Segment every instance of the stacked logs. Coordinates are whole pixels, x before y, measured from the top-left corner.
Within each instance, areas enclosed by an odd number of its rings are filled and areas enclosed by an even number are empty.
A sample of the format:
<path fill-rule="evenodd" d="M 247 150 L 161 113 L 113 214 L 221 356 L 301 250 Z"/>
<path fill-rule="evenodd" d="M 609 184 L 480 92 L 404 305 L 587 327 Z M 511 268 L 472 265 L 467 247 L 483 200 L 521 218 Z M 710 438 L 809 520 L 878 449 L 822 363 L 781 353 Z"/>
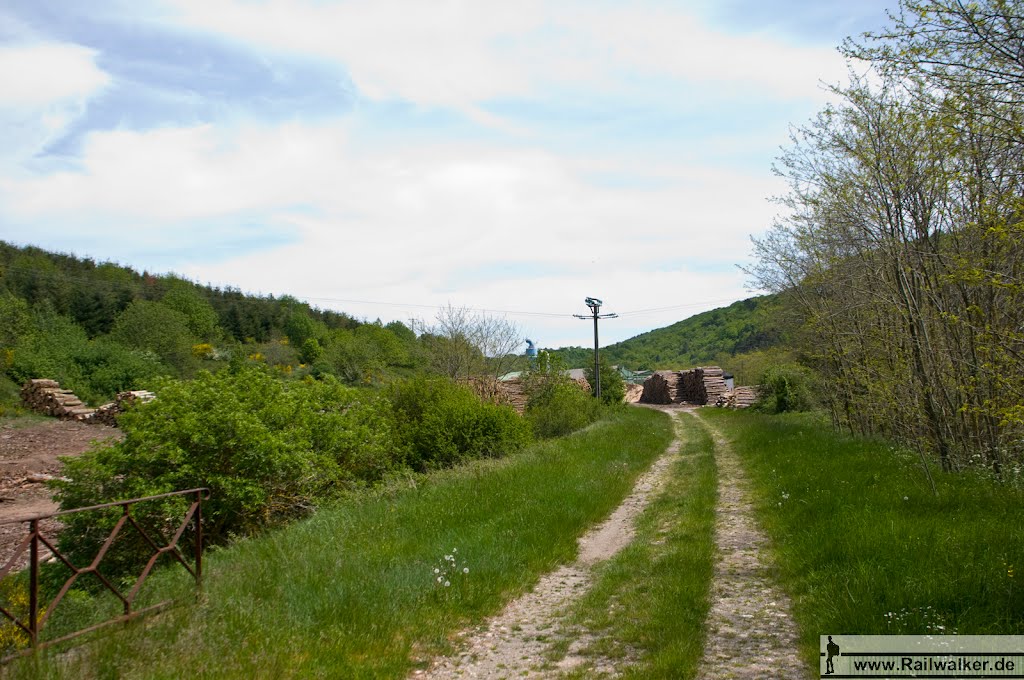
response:
<path fill-rule="evenodd" d="M 57 381 L 49 379 L 33 379 L 26 382 L 20 392 L 22 399 L 27 406 L 34 411 L 65 420 L 72 420 L 85 421 L 93 414 L 94 410 L 86 405 L 70 390 L 62 389 Z"/>
<path fill-rule="evenodd" d="M 701 405 L 715 403 L 729 392 L 723 377 L 723 370 L 716 366 L 693 368 L 685 371 L 658 371 L 645 381 L 640 399 L 640 403 L 663 404 L 688 403 Z"/>
<path fill-rule="evenodd" d="M 510 405 L 520 414 L 524 414 L 529 398 L 524 380 L 520 377 L 503 380 L 499 380 L 492 378 L 472 378 L 461 380 L 460 383 L 465 384 L 482 400 L 501 405 Z M 591 388 L 586 378 L 570 378 L 570 380 L 582 390 L 589 393 Z"/>
<path fill-rule="evenodd" d="M 501 381 L 491 377 L 474 377 L 458 381 L 467 386 L 483 401 L 501 405 L 510 405 L 520 414 L 524 413 L 528 398 L 521 378 L 517 378 Z"/>
<path fill-rule="evenodd" d="M 34 411 L 65 420 L 74 420 L 87 423 L 116 426 L 116 416 L 135 403 L 148 402 L 156 397 L 152 392 L 141 390 L 122 392 L 117 395 L 116 401 L 94 409 L 87 406 L 70 390 L 62 389 L 57 381 L 49 379 L 32 379 L 25 383 L 21 391 L 22 400 Z"/>
<path fill-rule="evenodd" d="M 745 408 L 754 404 L 758 399 L 758 386 L 737 386 L 733 392 L 730 405 L 736 408 Z"/>
<path fill-rule="evenodd" d="M 637 403 L 641 399 L 643 391 L 643 385 L 628 383 L 625 386 L 625 394 L 624 399 L 625 403 Z"/>
<path fill-rule="evenodd" d="M 657 371 L 643 383 L 643 391 L 639 399 L 640 403 L 655 404 L 665 404 L 680 403 L 679 394 L 680 373 L 673 371 Z"/>
<path fill-rule="evenodd" d="M 155 394 L 151 392 L 142 390 L 136 390 L 118 393 L 115 402 L 105 404 L 96 409 L 94 413 L 87 418 L 87 422 L 117 427 L 117 416 L 136 403 L 145 403 L 155 399 Z"/>
<path fill-rule="evenodd" d="M 511 405 L 518 413 L 523 414 L 526 408 L 528 398 L 522 378 L 513 378 L 513 379 L 502 381 L 497 381 L 497 388 L 500 398 L 497 403 Z"/>
<path fill-rule="evenodd" d="M 691 370 L 680 372 L 680 388 L 679 395 L 680 401 L 701 405 L 710 403 L 714 404 L 729 392 L 723 377 L 723 370 L 716 366 L 692 368 Z"/>

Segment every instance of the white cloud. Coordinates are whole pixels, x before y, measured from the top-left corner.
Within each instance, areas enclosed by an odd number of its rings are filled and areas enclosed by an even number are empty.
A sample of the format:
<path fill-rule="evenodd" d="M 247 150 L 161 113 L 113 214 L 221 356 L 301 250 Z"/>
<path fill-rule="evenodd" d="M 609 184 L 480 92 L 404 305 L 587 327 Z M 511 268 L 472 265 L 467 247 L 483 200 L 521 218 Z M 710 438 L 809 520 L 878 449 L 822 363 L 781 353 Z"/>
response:
<path fill-rule="evenodd" d="M 39 109 L 57 102 L 84 99 L 109 83 L 109 77 L 95 64 L 95 51 L 78 45 L 51 43 L 15 46 L 0 46 L 0 82 L 4 83 L 0 91 L 0 108 Z"/>
<path fill-rule="evenodd" d="M 18 166 L 29 160 L 49 143 L 60 137 L 72 122 L 83 113 L 87 101 L 109 83 L 109 77 L 95 63 L 96 52 L 77 45 L 56 43 L 35 43 L 0 47 L 0 127 L 4 132 L 4 144 L 0 146 L 0 169 L 5 165 Z"/>
<path fill-rule="evenodd" d="M 608 156 L 588 158 L 559 156 L 545 149 L 441 142 L 359 151 L 343 124 L 252 126 L 226 131 L 210 125 L 139 132 L 117 131 L 92 133 L 84 142 L 79 171 L 0 182 L 0 202 L 13 222 L 44 225 L 53 238 L 78 233 L 86 219 L 97 242 L 116 239 L 121 248 L 143 252 L 158 249 L 177 238 L 199 251 L 216 243 L 222 220 L 230 221 L 230 239 L 246 241 L 246 228 L 237 224 L 238 217 L 252 216 L 254 240 L 279 227 L 295 236 L 290 244 L 234 256 L 224 252 L 214 263 L 184 263 L 175 269 L 197 279 L 259 291 L 308 296 L 442 305 L 449 301 L 476 307 L 576 311 L 580 298 L 615 289 L 619 309 L 639 309 L 741 296 L 742 279 L 730 265 L 746 257 L 748 233 L 766 226 L 773 209 L 762 198 L 777 188 L 771 178 Z M 586 179 L 597 170 L 653 178 L 651 188 L 597 186 Z M 364 312 L 372 317 L 392 311 L 378 308 Z M 553 338 L 555 329 L 545 326 L 537 331 Z M 399 317 L 430 315 L 414 309 Z M 340 304 L 358 315 L 364 310 Z M 688 271 L 695 264 L 705 272 Z"/>
<path fill-rule="evenodd" d="M 489 130 L 484 136 L 458 120 L 388 139 L 389 125 L 404 118 L 367 119 L 385 107 L 369 107 L 332 122 L 306 123 L 300 110 L 292 122 L 278 125 L 213 121 L 205 125 L 172 125 L 159 129 L 94 131 L 82 137 L 75 169 L 56 173 L 0 172 L 0 214 L 14 232 L 48 234 L 52 243 L 79 243 L 83 231 L 99 245 L 89 255 L 109 258 L 104 244 L 118 243 L 120 254 L 158 252 L 177 241 L 186 255 L 173 267 L 184 275 L 246 290 L 294 294 L 362 316 L 404 319 L 433 316 L 422 308 L 331 304 L 329 298 L 564 312 L 565 319 L 519 318 L 543 345 L 587 344 L 589 328 L 571 317 L 587 294 L 605 298 L 610 312 L 676 306 L 664 314 L 610 321 L 602 338 L 622 338 L 743 296 L 743 275 L 730 264 L 747 259 L 749 234 L 764 229 L 776 211 L 764 198 L 783 190 L 766 166 L 754 174 L 723 165 L 749 146 L 774 146 L 731 116 L 733 130 L 716 126 L 714 105 L 759 107 L 767 100 L 818 99 L 817 80 L 839 78 L 843 64 L 832 51 L 794 46 L 768 35 L 737 36 L 714 31 L 682 9 L 604 3 L 364 0 L 340 3 L 282 0 L 174 0 L 172 20 L 213 37 L 331 60 L 345 67 L 365 97 L 457 110 Z M 22 124 L 33 126 L 19 159 L 62 131 L 109 80 L 85 48 L 47 45 L 38 52 L 0 53 L 0 79 L 16 64 L 32 64 L 0 98 L 0 117 L 16 110 Z M 652 126 L 686 111 L 701 129 L 681 131 L 668 124 L 664 146 L 640 115 L 634 131 L 627 120 L 593 124 L 568 143 L 548 131 L 531 134 L 533 118 L 496 117 L 482 109 L 487 102 L 504 98 L 538 99 L 538 107 L 601 119 L 600 100 L 651 113 Z M 231 244 L 263 239 L 274 248 L 231 250 Z M 612 129 L 644 138 L 637 144 L 607 134 Z M 557 120 L 552 128 L 573 136 L 572 124 Z"/>
<path fill-rule="evenodd" d="M 618 7 L 589 2 L 507 2 L 491 1 L 418 3 L 401 0 L 360 0 L 328 4 L 275 0 L 256 3 L 233 0 L 176 0 L 180 20 L 188 25 L 274 49 L 315 55 L 345 65 L 362 94 L 372 99 L 402 99 L 423 105 L 447 107 L 479 115 L 478 104 L 501 97 L 530 97 L 547 88 L 564 86 L 599 88 L 604 92 L 635 89 L 636 78 L 661 76 L 717 86 L 740 99 L 753 88 L 772 96 L 821 98 L 815 86 L 819 79 L 838 80 L 845 74 L 842 61 L 835 51 L 814 47 L 797 47 L 769 35 L 732 35 L 713 30 L 687 11 L 639 5 Z"/>

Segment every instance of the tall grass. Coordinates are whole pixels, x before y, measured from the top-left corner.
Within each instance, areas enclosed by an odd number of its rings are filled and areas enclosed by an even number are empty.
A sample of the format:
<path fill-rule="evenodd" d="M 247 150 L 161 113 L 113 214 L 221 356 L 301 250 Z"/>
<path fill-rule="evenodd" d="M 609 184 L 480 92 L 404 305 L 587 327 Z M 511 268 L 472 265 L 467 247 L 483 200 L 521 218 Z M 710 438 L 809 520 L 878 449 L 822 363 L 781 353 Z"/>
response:
<path fill-rule="evenodd" d="M 1024 590 L 1019 582 L 1024 560 L 1024 492 L 974 472 L 943 474 L 935 471 L 938 495 L 932 493 L 918 459 L 883 442 L 839 436 L 814 413 L 779 416 L 709 411 L 701 413 L 726 434 L 741 456 L 755 486 L 756 507 L 760 521 L 773 540 L 784 585 L 794 599 L 795 614 L 801 630 L 801 648 L 809 663 L 817 664 L 819 634 L 1024 634 Z"/>
<path fill-rule="evenodd" d="M 201 604 L 172 611 L 91 643 L 62 658 L 48 653 L 10 667 L 8 677 L 233 678 L 402 677 L 437 653 L 449 650 L 452 633 L 495 612 L 510 598 L 530 588 L 541 574 L 575 557 L 577 536 L 609 513 L 631 489 L 636 477 L 669 444 L 671 425 L 663 414 L 639 409 L 619 409 L 611 418 L 572 436 L 540 445 L 507 459 L 479 461 L 459 469 L 397 480 L 375 493 L 361 493 L 288 528 L 211 553 L 204 563 L 206 578 Z M 457 556 L 458 568 L 445 575 L 451 586 L 437 583 L 434 569 L 446 566 L 445 555 Z M 181 591 L 181 579 L 162 587 Z"/>
<path fill-rule="evenodd" d="M 714 531 L 717 484 L 712 441 L 705 427 L 690 414 L 679 414 L 676 425 L 682 441 L 678 458 L 673 462 L 663 487 L 638 521 L 635 541 L 599 568 L 597 580 L 572 613 L 571 620 L 594 633 L 597 641 L 584 653 L 626 662 L 623 677 L 648 678 L 694 678 L 703 650 L 715 551 Z M 592 677 L 593 669 L 586 664 L 575 671 L 574 677 Z"/>

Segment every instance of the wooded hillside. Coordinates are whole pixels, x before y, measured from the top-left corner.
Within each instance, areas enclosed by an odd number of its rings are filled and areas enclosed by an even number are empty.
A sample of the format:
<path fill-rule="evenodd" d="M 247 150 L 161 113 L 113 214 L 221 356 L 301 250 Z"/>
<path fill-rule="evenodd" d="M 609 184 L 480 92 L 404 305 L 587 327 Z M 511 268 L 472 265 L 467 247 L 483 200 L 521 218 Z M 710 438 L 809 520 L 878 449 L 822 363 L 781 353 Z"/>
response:
<path fill-rule="evenodd" d="M 666 327 L 650 331 L 621 342 L 600 349 L 602 357 L 607 356 L 610 362 L 634 370 L 678 369 L 702 365 L 717 364 L 732 370 L 736 366 L 746 366 L 751 353 L 780 350 L 783 344 L 785 321 L 778 295 L 766 295 L 739 301 L 728 306 L 695 315 Z M 567 365 L 581 367 L 590 365 L 593 361 L 593 352 L 591 348 L 571 347 L 552 351 L 561 356 Z M 748 381 L 756 381 L 757 375 L 750 375 Z"/>
<path fill-rule="evenodd" d="M 232 288 L 204 286 L 173 275 L 154 275 L 114 264 L 0 242 L 0 403 L 17 404 L 17 388 L 31 378 L 50 378 L 94 406 L 109 400 L 119 392 L 147 388 L 158 375 L 189 379 L 201 369 L 215 370 L 232 362 L 253 362 L 268 365 L 285 378 L 332 375 L 349 385 L 370 385 L 421 372 L 456 378 L 512 370 L 522 336 L 512 324 L 453 308 L 442 310 L 436 324 L 418 335 L 403 323 L 360 322 L 347 314 L 315 308 L 290 296 L 253 296 Z"/>

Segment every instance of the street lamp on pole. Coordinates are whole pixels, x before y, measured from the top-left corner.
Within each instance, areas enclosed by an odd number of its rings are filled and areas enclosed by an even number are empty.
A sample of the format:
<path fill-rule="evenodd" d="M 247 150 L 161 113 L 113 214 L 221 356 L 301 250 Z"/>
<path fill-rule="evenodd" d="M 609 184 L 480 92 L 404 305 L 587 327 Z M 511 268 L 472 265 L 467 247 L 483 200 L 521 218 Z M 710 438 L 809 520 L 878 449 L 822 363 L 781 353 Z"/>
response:
<path fill-rule="evenodd" d="M 593 319 L 594 329 L 594 361 L 595 395 L 599 400 L 601 397 L 601 387 L 599 357 L 598 320 L 608 318 L 617 318 L 617 314 L 611 313 L 601 315 L 599 312 L 602 304 L 602 300 L 588 296 L 585 300 L 586 305 L 590 308 L 592 314 L 590 316 L 584 315 L 574 315 L 574 317 L 581 319 Z"/>

